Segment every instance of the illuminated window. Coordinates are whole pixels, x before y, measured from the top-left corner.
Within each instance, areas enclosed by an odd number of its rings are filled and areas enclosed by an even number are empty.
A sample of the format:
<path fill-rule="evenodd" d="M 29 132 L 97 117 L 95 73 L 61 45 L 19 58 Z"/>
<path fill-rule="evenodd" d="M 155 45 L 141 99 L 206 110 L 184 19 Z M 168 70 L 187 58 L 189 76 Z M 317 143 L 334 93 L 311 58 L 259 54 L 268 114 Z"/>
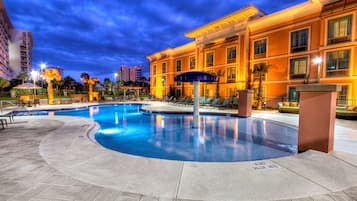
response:
<path fill-rule="evenodd" d="M 166 73 L 166 63 L 162 63 L 162 73 Z"/>
<path fill-rule="evenodd" d="M 153 65 L 153 73 L 155 76 L 156 72 L 156 65 Z"/>
<path fill-rule="evenodd" d="M 230 67 L 232 68 L 227 68 L 227 82 L 235 82 L 236 76 L 236 68 L 234 67 Z"/>
<path fill-rule="evenodd" d="M 182 60 L 176 60 L 176 71 L 179 72 L 181 71 L 182 65 Z"/>
<path fill-rule="evenodd" d="M 194 69 L 196 64 L 196 60 L 194 56 L 193 56 L 191 57 L 190 58 L 190 69 Z"/>
<path fill-rule="evenodd" d="M 341 17 L 336 19 L 329 20 L 328 23 L 328 44 L 334 44 L 342 42 L 351 41 L 352 20 L 352 15 L 348 15 L 348 16 Z"/>
<path fill-rule="evenodd" d="M 350 63 L 350 50 L 341 50 L 339 51 L 329 52 L 326 54 L 327 58 L 326 60 L 327 66 L 326 64 L 327 70 L 326 76 L 328 77 L 331 77 L 348 76 L 348 71 Z"/>
<path fill-rule="evenodd" d="M 227 48 L 227 63 L 235 63 L 236 61 L 236 47 L 229 47 L 231 48 Z"/>
<path fill-rule="evenodd" d="M 304 57 L 300 58 L 295 58 L 290 60 L 290 79 L 302 79 L 306 77 L 307 69 L 307 57 Z"/>
<path fill-rule="evenodd" d="M 266 39 L 262 39 L 262 40 L 255 41 L 254 44 L 254 57 L 255 59 L 262 58 L 266 57 Z"/>
<path fill-rule="evenodd" d="M 214 53 L 212 52 L 208 53 L 206 55 L 206 67 L 210 67 L 214 65 Z"/>
<path fill-rule="evenodd" d="M 306 51 L 308 48 L 308 29 L 305 29 L 297 31 L 291 33 L 291 52 L 295 52 Z"/>

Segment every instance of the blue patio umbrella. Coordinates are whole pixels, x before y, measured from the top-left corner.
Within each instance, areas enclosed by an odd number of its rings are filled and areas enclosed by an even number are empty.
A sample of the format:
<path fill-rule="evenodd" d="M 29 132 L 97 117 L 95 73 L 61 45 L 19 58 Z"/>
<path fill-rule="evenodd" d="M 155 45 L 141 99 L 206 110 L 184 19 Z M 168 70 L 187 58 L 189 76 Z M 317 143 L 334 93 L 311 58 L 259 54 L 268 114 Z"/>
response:
<path fill-rule="evenodd" d="M 193 108 L 194 120 L 194 128 L 197 128 L 199 124 L 198 122 L 199 120 L 199 83 L 202 82 L 216 82 L 217 80 L 216 76 L 206 72 L 196 71 L 192 71 L 190 72 L 186 72 L 178 75 L 174 77 L 174 81 L 179 82 L 193 82 L 194 84 L 194 104 Z"/>

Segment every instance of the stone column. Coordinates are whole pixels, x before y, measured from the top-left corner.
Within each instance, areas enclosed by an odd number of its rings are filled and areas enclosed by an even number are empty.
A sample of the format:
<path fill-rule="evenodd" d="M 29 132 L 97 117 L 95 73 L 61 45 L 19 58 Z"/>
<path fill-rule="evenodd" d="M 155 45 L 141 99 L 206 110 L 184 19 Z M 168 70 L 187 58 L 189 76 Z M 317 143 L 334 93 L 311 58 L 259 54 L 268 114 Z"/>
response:
<path fill-rule="evenodd" d="M 298 151 L 301 152 L 311 149 L 328 153 L 333 150 L 334 140 L 334 131 L 336 111 L 336 101 L 337 91 L 341 91 L 341 86 L 329 84 L 309 84 L 307 85 L 301 85 L 296 88 L 300 93 L 299 125 L 298 138 Z"/>
<path fill-rule="evenodd" d="M 252 112 L 252 99 L 253 91 L 251 90 L 240 90 L 239 93 L 239 97 L 238 112 L 238 116 L 241 117 L 250 117 Z"/>
<path fill-rule="evenodd" d="M 194 99 L 193 116 L 194 114 L 193 119 L 194 122 L 193 126 L 194 128 L 198 128 L 199 126 L 199 99 L 200 95 L 199 90 L 200 81 L 195 81 L 193 82 L 194 84 Z"/>

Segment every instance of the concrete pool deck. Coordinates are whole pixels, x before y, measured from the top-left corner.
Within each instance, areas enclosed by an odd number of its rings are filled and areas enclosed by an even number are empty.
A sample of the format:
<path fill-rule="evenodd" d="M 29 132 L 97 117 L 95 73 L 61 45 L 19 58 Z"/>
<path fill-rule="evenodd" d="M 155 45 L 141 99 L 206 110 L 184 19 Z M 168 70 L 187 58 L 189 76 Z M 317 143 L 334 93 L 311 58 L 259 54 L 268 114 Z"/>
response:
<path fill-rule="evenodd" d="M 15 117 L 15 124 L 9 124 L 9 128 L 0 131 L 0 200 L 38 201 L 77 200 L 89 201 L 122 200 L 319 200 L 357 200 L 357 121 L 336 120 L 336 135 L 335 152 L 328 154 L 312 151 L 294 156 L 268 160 L 231 163 L 206 163 L 171 161 L 134 156 L 108 150 L 89 139 L 98 130 L 98 125 L 90 119 L 57 116 L 51 117 L 31 116 L 33 117 Z M 297 125 L 297 115 L 283 114 L 271 112 L 253 112 L 254 117 L 265 118 L 289 124 L 293 126 Z M 146 109 L 153 111 L 163 111 L 167 109 L 183 111 L 191 109 L 187 107 L 154 103 Z M 222 111 L 211 108 L 204 108 L 206 112 Z M 224 113 L 235 113 L 235 110 L 225 110 Z M 46 109 L 45 106 L 31 109 Z"/>

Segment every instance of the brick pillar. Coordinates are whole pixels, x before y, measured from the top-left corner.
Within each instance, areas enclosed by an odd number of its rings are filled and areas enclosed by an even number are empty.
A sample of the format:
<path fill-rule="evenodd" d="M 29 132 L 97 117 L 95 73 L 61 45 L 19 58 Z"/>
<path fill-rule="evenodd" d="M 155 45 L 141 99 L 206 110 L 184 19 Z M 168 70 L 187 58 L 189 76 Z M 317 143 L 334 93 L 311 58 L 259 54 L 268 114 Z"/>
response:
<path fill-rule="evenodd" d="M 253 91 L 251 90 L 240 90 L 239 93 L 239 97 L 238 112 L 238 116 L 241 117 L 250 117 L 252 112 L 252 99 Z"/>
<path fill-rule="evenodd" d="M 301 152 L 311 149 L 328 153 L 333 150 L 334 140 L 334 131 L 336 111 L 336 101 L 337 91 L 341 91 L 341 86 L 328 84 L 310 84 L 304 85 L 297 86 L 297 89 L 300 93 L 299 127 L 298 146 L 298 151 Z"/>

